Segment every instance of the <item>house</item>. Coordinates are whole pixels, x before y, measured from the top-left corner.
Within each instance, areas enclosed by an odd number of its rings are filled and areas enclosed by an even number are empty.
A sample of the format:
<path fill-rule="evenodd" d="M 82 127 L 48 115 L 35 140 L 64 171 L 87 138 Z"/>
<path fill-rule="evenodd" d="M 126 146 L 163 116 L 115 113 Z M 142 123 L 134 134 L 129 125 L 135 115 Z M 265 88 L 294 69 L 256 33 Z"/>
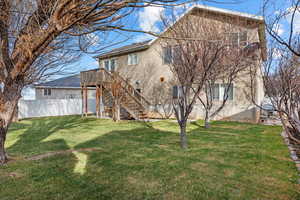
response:
<path fill-rule="evenodd" d="M 168 58 L 172 51 L 162 45 L 164 37 L 161 37 L 153 40 L 137 43 L 117 48 L 97 56 L 99 63 L 99 69 L 85 72 L 81 72 L 81 85 L 83 88 L 92 87 L 97 87 L 96 97 L 105 98 L 111 94 L 111 85 L 107 84 L 113 80 L 121 82 L 123 92 L 126 93 L 121 106 L 135 118 L 142 118 L 153 106 L 153 102 L 151 102 L 153 88 L 163 82 L 167 82 L 173 80 L 173 75 L 170 69 Z M 207 20 L 208 23 L 218 23 L 222 25 L 220 26 L 229 24 L 234 27 L 235 32 L 232 33 L 234 42 L 238 45 L 251 46 L 254 44 L 259 44 L 259 58 L 255 63 L 258 70 L 261 66 L 262 61 L 266 59 L 265 23 L 263 17 L 228 10 L 205 6 L 197 5 L 191 8 L 172 25 L 172 28 L 176 28 L 177 24 L 187 19 L 185 16 L 192 16 L 193 20 Z M 260 113 L 249 97 L 251 89 L 247 86 L 250 81 L 250 76 L 240 74 L 239 80 L 234 82 L 231 90 L 229 99 L 225 107 L 215 118 L 216 119 L 258 122 Z M 259 103 L 263 101 L 264 93 L 262 77 L 258 74 L 255 80 L 254 97 L 255 101 Z M 192 118 L 203 118 L 204 114 L 201 104 L 197 102 L 194 110 L 191 115 Z M 220 83 L 217 90 L 216 101 L 221 101 L 222 91 L 222 87 Z M 168 35 L 168 28 L 161 35 L 163 36 Z M 86 89 L 82 91 L 85 93 L 84 98 L 87 94 Z"/>
<path fill-rule="evenodd" d="M 57 79 L 51 81 L 38 84 L 34 85 L 36 98 L 37 100 L 46 99 L 81 99 L 80 75 L 79 74 Z M 90 90 L 88 99 L 95 99 L 95 90 L 94 88 L 90 88 L 91 92 Z"/>

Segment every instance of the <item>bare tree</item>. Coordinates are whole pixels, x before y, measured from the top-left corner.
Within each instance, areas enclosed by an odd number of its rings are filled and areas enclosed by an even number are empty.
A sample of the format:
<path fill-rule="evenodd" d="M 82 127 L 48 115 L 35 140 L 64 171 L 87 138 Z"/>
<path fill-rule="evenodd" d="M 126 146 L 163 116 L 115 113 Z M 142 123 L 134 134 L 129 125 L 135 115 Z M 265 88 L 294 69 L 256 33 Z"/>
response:
<path fill-rule="evenodd" d="M 272 38 L 274 40 L 281 46 L 285 47 L 293 54 L 296 56 L 300 56 L 300 50 L 299 45 L 300 39 L 299 34 L 300 34 L 299 30 L 300 4 L 300 0 L 288 0 L 281 2 L 281 3 L 275 0 L 263 0 L 263 13 L 266 20 L 266 27 L 267 31 Z"/>
<path fill-rule="evenodd" d="M 163 19 L 165 25 L 169 27 L 168 32 L 165 33 L 165 37 L 161 44 L 163 50 L 164 62 L 168 64 L 176 80 L 177 85 L 174 90 L 174 95 L 173 105 L 177 121 L 180 127 L 180 139 L 182 148 L 188 148 L 186 132 L 187 121 L 193 109 L 195 102 L 203 89 L 208 76 L 222 57 L 223 48 L 217 45 L 218 38 L 213 36 L 220 31 L 222 31 L 218 23 L 209 23 L 204 16 L 196 16 L 189 13 L 182 18 L 173 26 L 165 19 Z"/>
<path fill-rule="evenodd" d="M 295 55 L 286 47 L 278 46 L 277 44 L 273 44 L 276 46 L 270 46 L 269 50 L 268 61 L 264 63 L 263 75 L 263 79 L 264 83 L 266 96 L 276 112 L 278 112 L 280 118 L 283 126 L 287 134 L 291 140 L 299 144 L 300 144 L 300 77 L 300 62 L 299 57 Z M 258 72 L 252 72 L 253 80 L 255 75 Z M 260 108 L 265 109 L 264 106 Z"/>
<path fill-rule="evenodd" d="M 113 78 L 111 86 L 112 96 L 113 96 L 112 109 L 112 117 L 114 121 L 119 121 L 121 118 L 121 106 L 122 98 L 124 98 L 124 94 L 122 89 L 121 91 L 122 84 L 121 86 L 121 82 L 117 78 Z M 113 77 L 116 77 L 115 71 L 113 74 Z"/>
<path fill-rule="evenodd" d="M 255 66 L 258 56 L 256 56 L 257 50 L 259 49 L 259 45 L 256 43 L 251 44 L 247 47 L 240 45 L 235 45 L 234 41 L 230 40 L 230 35 L 225 34 L 223 38 L 223 42 L 218 42 L 214 48 L 218 49 L 218 48 L 222 49 L 222 54 L 219 60 L 208 74 L 207 78 L 204 85 L 203 94 L 201 93 L 198 98 L 202 105 L 204 109 L 205 128 L 210 128 L 210 120 L 220 113 L 223 109 L 229 99 L 233 101 L 233 95 L 234 83 L 240 79 L 240 77 L 250 76 L 249 73 L 249 66 Z M 218 91 L 222 89 L 222 93 Z M 235 33 L 235 30 L 230 31 Z"/>
<path fill-rule="evenodd" d="M 34 0 L 30 1 L 8 0 L 0 0 L 0 83 L 1 87 L 0 98 L 0 164 L 5 163 L 7 159 L 7 155 L 4 148 L 7 131 L 12 119 L 13 113 L 15 112 L 17 103 L 21 96 L 22 89 L 27 85 L 54 74 L 62 70 L 61 67 L 64 63 L 73 61 L 72 55 L 77 56 L 79 51 L 87 51 L 89 46 L 93 43 L 93 33 L 98 31 L 97 36 L 105 37 L 109 31 L 114 31 L 126 27 L 122 20 L 138 9 L 151 5 L 155 6 L 172 5 L 188 2 L 187 1 L 165 0 L 159 0 L 141 1 L 131 0 L 127 1 L 115 0 L 104 1 L 98 0 L 87 0 L 83 1 L 75 0 Z M 74 40 L 75 36 L 79 40 Z"/>
<path fill-rule="evenodd" d="M 258 43 L 254 43 L 246 47 L 241 44 L 236 45 L 235 37 L 232 33 L 240 32 L 239 25 L 245 26 L 245 21 L 232 17 L 216 20 L 216 17 L 204 11 L 198 12 L 191 10 L 190 13 L 181 18 L 172 27 L 170 22 L 164 17 L 163 22 L 169 29 L 162 38 L 161 44 L 163 51 L 164 61 L 168 63 L 173 74 L 176 79 L 178 87 L 175 92 L 174 105 L 175 115 L 180 126 L 181 146 L 187 148 L 186 129 L 187 120 L 193 109 L 195 102 L 199 99 L 205 109 L 206 115 L 206 126 L 209 126 L 209 119 L 219 113 L 223 108 L 228 99 L 228 95 L 231 89 L 232 84 L 249 66 L 257 61 L 256 56 L 257 51 L 260 47 Z M 216 109 L 212 110 L 214 104 L 213 95 L 213 87 L 216 82 L 226 84 L 225 91 L 221 103 Z M 204 90 L 204 95 L 200 93 Z"/>
<path fill-rule="evenodd" d="M 274 1 L 268 0 L 264 0 L 263 9 L 266 20 L 267 27 L 267 31 L 271 37 L 269 39 L 268 61 L 264 63 L 263 78 L 266 94 L 275 111 L 277 111 L 286 132 L 292 141 L 300 144 L 300 73 L 299 69 L 300 64 L 299 62 L 300 50 L 299 46 L 300 39 L 299 24 L 298 20 L 300 15 L 300 0 L 287 0 L 282 4 L 274 3 Z"/>

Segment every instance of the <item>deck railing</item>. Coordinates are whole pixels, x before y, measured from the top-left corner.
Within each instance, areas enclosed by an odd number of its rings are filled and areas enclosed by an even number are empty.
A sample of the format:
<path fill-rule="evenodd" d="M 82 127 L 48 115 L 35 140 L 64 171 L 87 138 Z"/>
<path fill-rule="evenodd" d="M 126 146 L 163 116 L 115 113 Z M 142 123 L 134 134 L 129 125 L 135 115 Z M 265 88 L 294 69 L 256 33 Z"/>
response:
<path fill-rule="evenodd" d="M 114 79 L 119 82 L 120 82 L 123 89 L 131 96 L 135 99 L 135 101 L 145 108 L 147 108 L 151 105 L 149 101 L 138 91 L 126 80 L 120 75 L 116 72 L 110 72 L 105 69 L 101 68 L 101 69 L 86 71 L 80 73 L 81 81 L 81 85 L 84 86 L 94 86 L 99 85 L 105 83 L 111 83 Z"/>
<path fill-rule="evenodd" d="M 110 82 L 112 81 L 110 76 L 107 76 L 104 70 L 100 69 L 99 70 L 95 70 L 85 71 L 81 72 L 80 75 L 81 85 L 86 86 L 95 86 L 100 84 L 104 82 Z"/>

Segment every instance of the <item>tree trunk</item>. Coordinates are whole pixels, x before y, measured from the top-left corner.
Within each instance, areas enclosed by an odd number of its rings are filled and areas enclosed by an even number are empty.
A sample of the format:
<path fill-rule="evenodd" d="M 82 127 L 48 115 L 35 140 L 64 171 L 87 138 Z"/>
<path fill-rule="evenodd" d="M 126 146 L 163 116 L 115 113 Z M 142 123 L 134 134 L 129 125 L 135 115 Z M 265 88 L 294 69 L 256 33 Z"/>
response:
<path fill-rule="evenodd" d="M 120 104 L 119 103 L 115 101 L 114 103 L 113 110 L 113 120 L 116 121 L 120 121 Z"/>
<path fill-rule="evenodd" d="M 204 127 L 206 128 L 210 128 L 210 118 L 208 114 L 206 114 L 205 117 L 205 126 Z"/>
<path fill-rule="evenodd" d="M 7 132 L 5 128 L 4 127 L 0 127 L 0 165 L 2 165 L 6 163 L 7 161 L 7 155 L 5 149 L 6 131 Z"/>
<path fill-rule="evenodd" d="M 186 131 L 186 123 L 182 124 L 180 126 L 180 142 L 181 148 L 186 149 L 188 148 L 187 140 Z"/>
<path fill-rule="evenodd" d="M 21 97 L 21 89 L 20 89 L 13 87 L 5 87 L 4 91 L 0 94 L 0 165 L 1 165 L 7 162 L 7 158 L 8 158 L 7 154 L 5 150 L 5 143 L 6 137 L 8 130 L 9 127 L 15 114 L 19 98 Z"/>

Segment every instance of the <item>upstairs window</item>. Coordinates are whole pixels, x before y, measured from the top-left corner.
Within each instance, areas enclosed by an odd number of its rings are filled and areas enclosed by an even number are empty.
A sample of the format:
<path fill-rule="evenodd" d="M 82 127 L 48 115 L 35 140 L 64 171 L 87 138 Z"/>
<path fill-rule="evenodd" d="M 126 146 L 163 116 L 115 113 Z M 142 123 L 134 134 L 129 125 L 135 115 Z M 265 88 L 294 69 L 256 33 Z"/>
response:
<path fill-rule="evenodd" d="M 117 65 L 116 59 L 108 59 L 110 60 L 106 60 L 102 63 L 104 63 L 104 68 L 109 71 L 112 72 L 116 71 Z"/>
<path fill-rule="evenodd" d="M 44 91 L 44 96 L 51 96 L 51 89 L 49 88 L 45 88 Z"/>
<path fill-rule="evenodd" d="M 247 31 L 243 31 L 243 32 L 234 33 L 230 33 L 229 36 L 229 41 L 232 46 L 237 46 L 244 47 L 248 45 L 248 35 Z"/>
<path fill-rule="evenodd" d="M 137 65 L 138 63 L 138 57 L 136 53 L 134 54 L 129 54 L 128 57 L 128 65 Z"/>
<path fill-rule="evenodd" d="M 163 63 L 166 64 L 171 64 L 172 62 L 172 47 L 170 46 L 166 46 L 168 47 L 163 47 Z"/>

